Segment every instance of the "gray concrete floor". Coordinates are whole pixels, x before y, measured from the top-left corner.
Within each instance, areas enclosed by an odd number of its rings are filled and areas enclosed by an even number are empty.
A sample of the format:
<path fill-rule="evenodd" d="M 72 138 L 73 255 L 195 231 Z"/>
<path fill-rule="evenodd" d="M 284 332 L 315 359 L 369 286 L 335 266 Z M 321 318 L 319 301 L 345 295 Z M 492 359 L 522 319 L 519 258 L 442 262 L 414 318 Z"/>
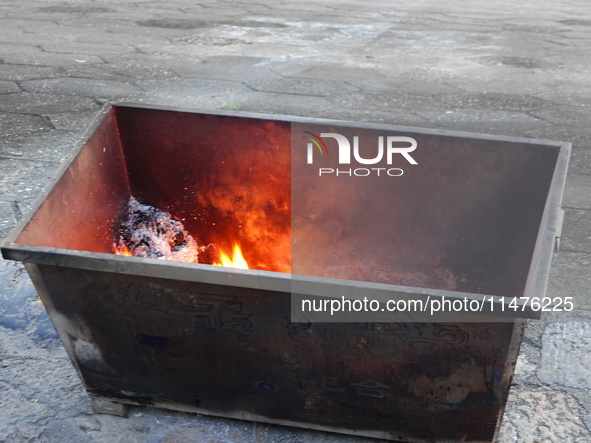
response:
<path fill-rule="evenodd" d="M 185 0 L 120 2 L 82 0 L 73 2 L 4 0 L 0 7 L 0 239 L 5 237 L 42 189 L 105 100 L 121 100 L 209 109 L 239 106 L 241 110 L 375 122 L 567 141 L 574 143 L 564 201 L 566 216 L 561 251 L 554 256 L 548 291 L 550 296 L 574 296 L 576 312 L 529 323 L 498 441 L 591 442 L 591 143 L 591 5 L 583 1 L 419 0 L 411 2 L 318 0 L 314 2 Z M 126 418 L 93 414 L 84 391 L 20 263 L 0 261 L 0 441 L 121 442 L 358 442 L 364 439 L 259 424 L 134 407 Z"/>

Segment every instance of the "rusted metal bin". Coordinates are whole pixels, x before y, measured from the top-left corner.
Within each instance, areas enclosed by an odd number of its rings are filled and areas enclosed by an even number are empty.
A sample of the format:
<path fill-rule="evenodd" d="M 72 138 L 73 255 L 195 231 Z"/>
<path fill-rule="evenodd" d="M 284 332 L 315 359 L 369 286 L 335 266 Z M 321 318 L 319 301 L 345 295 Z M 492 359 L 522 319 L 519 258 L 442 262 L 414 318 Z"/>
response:
<path fill-rule="evenodd" d="M 121 404 L 144 405 L 402 441 L 492 441 L 498 431 L 523 331 L 523 318 L 540 316 L 523 300 L 544 295 L 552 253 L 561 223 L 561 202 L 570 144 L 399 127 L 226 112 L 213 113 L 132 105 L 107 105 L 35 206 L 1 248 L 4 258 L 23 261 L 96 410 L 122 413 Z M 239 240 L 251 270 L 241 270 L 204 264 L 114 255 L 115 232 L 129 196 L 173 214 L 203 246 Z M 336 299 L 349 297 L 475 300 L 484 308 L 475 316 L 366 317 L 358 314 L 338 320 L 293 311 L 293 300 L 304 297 Z M 359 167 L 345 161 L 344 139 L 349 141 Z M 378 169 L 377 143 L 392 154 Z M 412 143 L 388 151 L 390 140 Z M 511 299 L 519 309 L 508 309 Z"/>

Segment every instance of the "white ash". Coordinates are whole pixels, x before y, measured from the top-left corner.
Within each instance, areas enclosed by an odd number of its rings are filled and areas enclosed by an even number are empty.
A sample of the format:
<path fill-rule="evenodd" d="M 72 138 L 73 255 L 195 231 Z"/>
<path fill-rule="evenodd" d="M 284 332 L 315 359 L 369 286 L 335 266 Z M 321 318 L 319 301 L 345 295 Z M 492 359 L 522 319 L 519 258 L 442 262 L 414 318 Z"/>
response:
<path fill-rule="evenodd" d="M 128 248 L 132 256 L 196 263 L 198 262 L 199 246 L 193 238 L 185 229 L 182 223 L 175 219 L 171 215 L 152 206 L 140 203 L 131 195 L 127 205 L 126 214 L 119 227 L 119 237 L 116 243 L 117 249 L 121 252 Z"/>

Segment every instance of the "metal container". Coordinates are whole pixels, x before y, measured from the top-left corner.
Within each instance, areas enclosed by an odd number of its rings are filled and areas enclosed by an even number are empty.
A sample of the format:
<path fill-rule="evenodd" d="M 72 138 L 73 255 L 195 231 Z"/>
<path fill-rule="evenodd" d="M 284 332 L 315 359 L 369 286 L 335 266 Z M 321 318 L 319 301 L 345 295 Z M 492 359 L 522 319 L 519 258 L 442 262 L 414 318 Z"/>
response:
<path fill-rule="evenodd" d="M 1 248 L 4 258 L 23 261 L 97 412 L 123 413 L 125 404 L 143 405 L 403 441 L 493 441 L 498 430 L 523 332 L 523 318 L 540 317 L 526 298 L 544 295 L 553 247 L 560 235 L 561 202 L 570 144 L 410 128 L 226 112 L 213 113 L 132 105 L 107 105 L 34 207 Z M 241 239 L 247 260 L 258 269 L 242 270 L 113 254 L 114 230 L 129 195 L 174 214 L 202 244 L 233 236 Z M 484 308 L 475 316 L 345 317 L 337 322 L 293 312 L 302 297 L 337 299 L 344 295 L 356 300 L 361 297 L 477 300 Z M 347 174 L 328 174 L 330 155 L 312 158 L 308 147 L 319 135 L 333 154 L 338 133 L 348 140 L 374 140 L 379 134 L 415 140 L 414 165 L 402 154 L 386 167 L 403 171 L 399 176 L 368 176 L 360 169 Z M 511 299 L 519 309 L 508 309 Z"/>

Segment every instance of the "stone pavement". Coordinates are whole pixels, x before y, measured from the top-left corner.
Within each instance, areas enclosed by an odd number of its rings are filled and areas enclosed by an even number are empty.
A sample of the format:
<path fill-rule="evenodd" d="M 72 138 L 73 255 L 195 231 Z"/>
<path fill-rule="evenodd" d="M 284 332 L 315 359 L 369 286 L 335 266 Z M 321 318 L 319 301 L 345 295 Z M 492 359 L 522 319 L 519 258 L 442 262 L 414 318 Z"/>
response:
<path fill-rule="evenodd" d="M 318 0 L 314 2 L 190 0 L 117 2 L 110 0 L 39 1 L 3 0 L 0 7 L 0 240 L 5 237 L 41 190 L 106 99 L 211 109 L 237 108 L 248 111 L 386 123 L 568 141 L 574 143 L 564 201 L 566 212 L 561 251 L 555 254 L 547 294 L 574 297 L 577 311 L 530 322 L 525 335 L 499 441 L 591 442 L 591 57 L 591 5 L 581 0 L 525 0 L 517 3 L 504 0 L 445 1 L 419 0 L 411 2 Z M 0 261 L 0 441 L 97 442 L 359 442 L 365 439 L 136 407 L 124 418 L 93 414 L 85 393 L 20 263 Z"/>

